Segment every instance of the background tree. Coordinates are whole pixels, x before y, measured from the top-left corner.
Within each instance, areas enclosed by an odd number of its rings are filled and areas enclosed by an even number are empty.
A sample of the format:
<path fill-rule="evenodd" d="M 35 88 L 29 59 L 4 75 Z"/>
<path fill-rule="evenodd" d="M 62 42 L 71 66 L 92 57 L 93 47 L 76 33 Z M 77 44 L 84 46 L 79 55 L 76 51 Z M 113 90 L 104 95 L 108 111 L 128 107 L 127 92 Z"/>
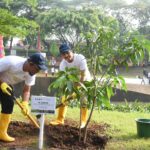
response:
<path fill-rule="evenodd" d="M 43 13 L 36 18 L 37 22 L 39 23 L 41 27 L 41 31 L 43 35 L 43 40 L 47 38 L 45 37 L 49 37 L 49 39 L 54 37 L 58 39 L 61 42 L 66 42 L 71 44 L 73 48 L 77 44 L 85 42 L 88 43 L 88 39 L 83 39 L 83 35 L 85 34 L 87 35 L 90 31 L 97 32 L 98 27 L 104 24 L 108 24 L 113 21 L 112 17 L 106 15 L 102 10 L 93 8 L 86 8 L 79 10 L 73 9 L 69 10 L 61 9 L 52 9 L 48 11 Z"/>
<path fill-rule="evenodd" d="M 27 0 L 23 1 L 15 0 L 2 0 L 0 3 L 1 8 L 6 8 L 14 13 L 12 14 L 23 16 L 31 20 L 37 20 L 41 27 L 41 39 L 45 49 L 47 49 L 50 51 L 51 44 L 50 40 L 52 40 L 55 38 L 61 40 L 61 42 L 68 41 L 74 47 L 77 43 L 79 44 L 84 42 L 89 43 L 88 39 L 83 39 L 83 36 L 86 35 L 92 31 L 97 32 L 96 27 L 104 25 L 109 24 L 113 15 L 118 21 L 119 26 L 115 26 L 120 30 L 120 35 L 119 39 L 123 44 L 124 38 L 130 34 L 130 36 L 137 36 L 140 38 L 149 40 L 149 0 L 136 0 L 132 5 L 128 5 L 125 0 L 115 1 L 112 0 L 110 1 L 105 0 L 101 1 L 96 0 L 92 1 L 88 0 L 89 1 L 81 0 L 82 1 L 76 0 L 67 1 L 59 0 L 56 1 L 52 0 L 43 1 L 41 0 Z M 31 46 L 28 47 L 36 47 L 37 33 L 27 36 L 25 41 Z M 86 51 L 83 52 L 86 53 Z"/>
<path fill-rule="evenodd" d="M 52 56 L 57 57 L 58 57 L 59 53 L 59 48 L 56 42 L 51 42 L 51 49 L 50 47 Z"/>
<path fill-rule="evenodd" d="M 8 10 L 8 12 L 9 12 L 13 15 L 17 17 L 21 17 L 26 18 L 26 19 L 31 21 L 32 22 L 33 22 L 34 18 L 37 13 L 36 9 L 35 8 L 37 5 L 37 1 L 35 0 L 27 0 L 23 1 L 15 0 L 2 0 L 0 3 L 0 7 L 6 10 Z M 10 39 L 10 51 L 11 51 L 14 34 L 12 37 L 10 34 L 9 38 L 6 38 L 5 36 L 5 42 Z M 33 35 L 37 32 L 29 32 L 29 33 L 25 35 L 30 38 L 30 36 L 33 37 Z M 30 41 L 29 39 L 28 43 L 28 45 Z M 17 36 L 19 35 L 14 35 Z M 32 24 L 34 23 L 30 23 Z"/>
<path fill-rule="evenodd" d="M 27 20 L 27 19 L 15 16 L 13 14 L 6 10 L 2 9 L 0 9 L 0 34 L 4 36 L 21 36 L 19 37 L 25 36 L 30 33 L 34 33 L 36 28 L 39 26 L 35 23 L 35 22 Z"/>

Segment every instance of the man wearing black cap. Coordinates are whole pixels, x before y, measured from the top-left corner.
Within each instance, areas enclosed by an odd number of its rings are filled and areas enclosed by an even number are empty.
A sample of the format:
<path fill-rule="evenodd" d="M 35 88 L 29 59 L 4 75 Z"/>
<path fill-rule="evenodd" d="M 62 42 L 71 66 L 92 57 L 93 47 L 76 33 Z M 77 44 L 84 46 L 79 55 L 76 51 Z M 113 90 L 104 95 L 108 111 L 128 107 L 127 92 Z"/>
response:
<path fill-rule="evenodd" d="M 87 64 L 86 59 L 82 54 L 79 54 L 73 53 L 71 49 L 68 44 L 61 44 L 59 48 L 60 53 L 63 59 L 60 64 L 59 70 L 64 71 L 66 67 L 68 68 L 75 67 L 79 69 L 80 71 L 80 82 L 91 80 L 90 72 L 89 72 Z M 58 111 L 58 115 L 57 119 L 51 122 L 50 124 L 55 125 L 64 124 L 64 121 L 67 109 L 67 106 L 63 105 L 65 106 L 61 106 Z M 88 110 L 86 107 L 86 105 L 83 105 L 81 111 L 81 124 L 80 128 L 84 128 L 87 120 Z M 64 95 L 63 97 L 62 95 L 62 99 L 65 99 Z"/>
<path fill-rule="evenodd" d="M 7 56 L 3 58 L 0 59 L 0 100 L 2 107 L 1 113 L 0 116 L 0 140 L 7 142 L 11 142 L 15 141 L 15 139 L 7 134 L 7 130 L 10 122 L 12 112 L 13 112 L 14 103 L 13 96 L 13 88 L 12 86 L 20 82 L 25 81 L 22 97 L 23 101 L 22 102 L 24 116 L 25 115 L 29 114 L 28 103 L 30 95 L 30 90 L 32 85 L 33 86 L 35 83 L 35 74 L 39 72 L 41 70 L 46 70 L 47 68 L 45 64 L 45 60 L 43 56 L 39 53 L 36 53 L 31 56 L 28 59 L 17 56 Z"/>

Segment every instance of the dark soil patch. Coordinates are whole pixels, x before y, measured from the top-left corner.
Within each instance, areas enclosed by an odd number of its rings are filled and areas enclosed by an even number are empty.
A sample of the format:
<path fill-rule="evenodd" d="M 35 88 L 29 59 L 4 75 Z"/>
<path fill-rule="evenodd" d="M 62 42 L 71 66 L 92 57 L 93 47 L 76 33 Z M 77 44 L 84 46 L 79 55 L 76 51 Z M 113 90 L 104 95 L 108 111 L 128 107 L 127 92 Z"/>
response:
<path fill-rule="evenodd" d="M 88 127 L 88 131 L 86 144 L 82 143 L 84 142 L 79 142 L 79 130 L 77 124 L 77 122 L 70 120 L 66 120 L 66 125 L 60 126 L 52 126 L 47 124 L 45 125 L 44 136 L 45 134 L 44 141 L 44 149 L 48 150 L 52 149 L 59 150 L 61 149 L 66 150 L 82 150 L 86 149 L 91 150 L 104 149 L 108 140 L 108 136 L 105 135 L 105 132 L 108 126 L 107 124 L 92 124 Z M 38 149 L 39 130 L 36 128 L 31 124 L 23 122 L 19 122 L 15 121 L 10 123 L 8 134 L 16 138 L 15 142 L 10 143 L 0 142 L 0 148 L 4 148 L 12 149 L 16 148 L 20 150 L 33 150 Z"/>

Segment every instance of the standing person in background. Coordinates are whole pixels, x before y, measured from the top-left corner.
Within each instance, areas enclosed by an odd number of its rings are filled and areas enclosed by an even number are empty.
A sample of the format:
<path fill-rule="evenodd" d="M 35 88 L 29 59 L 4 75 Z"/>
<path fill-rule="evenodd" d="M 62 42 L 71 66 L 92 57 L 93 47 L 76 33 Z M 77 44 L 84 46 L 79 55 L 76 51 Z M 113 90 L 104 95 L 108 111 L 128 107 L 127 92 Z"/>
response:
<path fill-rule="evenodd" d="M 47 56 L 46 58 L 46 53 L 41 53 L 41 54 L 44 58 L 47 65 L 48 65 L 47 62 L 48 64 Z M 48 78 L 48 70 L 47 68 L 44 72 L 46 78 L 47 76 Z"/>
<path fill-rule="evenodd" d="M 53 77 L 55 73 L 55 66 L 56 62 L 55 57 L 52 57 L 51 62 L 51 71 Z"/>
<path fill-rule="evenodd" d="M 86 81 L 87 80 L 91 80 L 90 72 L 89 72 L 87 64 L 86 59 L 83 55 L 79 54 L 73 53 L 70 47 L 66 44 L 61 44 L 59 50 L 61 55 L 63 59 L 60 64 L 59 70 L 64 71 L 66 67 L 71 68 L 71 67 L 75 67 L 79 69 L 80 71 L 80 75 L 79 73 L 80 78 L 80 82 Z M 67 107 L 66 105 L 62 106 L 58 109 L 58 115 L 57 119 L 51 122 L 50 123 L 50 124 L 55 125 L 59 125 L 59 124 L 63 125 L 64 124 L 64 120 L 66 115 Z M 84 97 L 84 103 L 82 104 L 81 115 L 81 124 L 80 128 L 84 128 L 87 120 L 88 113 L 88 109 L 86 107 L 86 100 Z M 62 102 L 65 97 L 63 95 L 62 97 Z"/>
<path fill-rule="evenodd" d="M 23 109 L 22 113 L 26 116 L 29 112 L 28 103 L 30 95 L 30 91 L 31 87 L 35 84 L 35 78 L 36 78 L 35 74 L 39 72 L 41 70 L 46 70 L 47 68 L 45 65 L 45 60 L 43 56 L 39 53 L 36 53 L 29 57 L 28 59 L 17 56 L 4 56 L 6 57 L 0 59 L 0 96 L 1 108 L 2 108 L 0 116 L 0 140 L 7 142 L 12 142 L 16 139 L 12 137 L 7 134 L 7 130 L 11 119 L 11 115 L 13 111 L 14 104 L 13 93 L 13 88 L 12 86 L 20 82 L 25 81 L 25 82 L 22 95 L 22 105 Z"/>

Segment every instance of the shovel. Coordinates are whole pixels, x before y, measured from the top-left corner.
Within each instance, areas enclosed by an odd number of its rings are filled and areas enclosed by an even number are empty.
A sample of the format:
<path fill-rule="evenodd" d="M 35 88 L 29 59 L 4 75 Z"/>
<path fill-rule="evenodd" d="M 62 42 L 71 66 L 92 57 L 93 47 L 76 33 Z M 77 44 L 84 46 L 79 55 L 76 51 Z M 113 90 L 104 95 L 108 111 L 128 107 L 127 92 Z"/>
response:
<path fill-rule="evenodd" d="M 40 128 L 40 127 L 33 117 L 29 114 L 26 115 L 31 122 L 38 128 Z M 14 95 L 13 98 L 21 109 L 22 111 L 23 109 L 22 104 L 20 102 Z"/>

